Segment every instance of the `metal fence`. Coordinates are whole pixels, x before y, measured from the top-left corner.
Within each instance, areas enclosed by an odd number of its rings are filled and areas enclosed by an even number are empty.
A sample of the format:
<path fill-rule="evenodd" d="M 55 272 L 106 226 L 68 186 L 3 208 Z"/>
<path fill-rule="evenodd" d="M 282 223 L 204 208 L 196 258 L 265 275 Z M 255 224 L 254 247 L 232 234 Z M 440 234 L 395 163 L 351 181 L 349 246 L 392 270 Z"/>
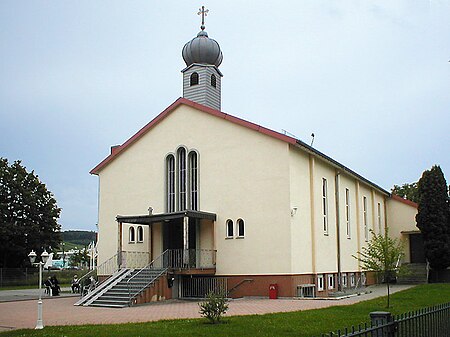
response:
<path fill-rule="evenodd" d="M 180 291 L 181 289 L 180 298 L 204 298 L 209 292 L 213 292 L 217 294 L 227 294 L 227 278 L 221 277 L 194 277 L 192 278 L 182 278 L 181 283 Z"/>
<path fill-rule="evenodd" d="M 336 332 L 331 332 L 320 335 L 322 337 L 446 337 L 450 336 L 450 302 L 443 304 L 394 316 L 387 312 L 374 312 L 370 314 L 371 320 L 371 324 L 358 325 L 358 327 L 353 326 Z"/>

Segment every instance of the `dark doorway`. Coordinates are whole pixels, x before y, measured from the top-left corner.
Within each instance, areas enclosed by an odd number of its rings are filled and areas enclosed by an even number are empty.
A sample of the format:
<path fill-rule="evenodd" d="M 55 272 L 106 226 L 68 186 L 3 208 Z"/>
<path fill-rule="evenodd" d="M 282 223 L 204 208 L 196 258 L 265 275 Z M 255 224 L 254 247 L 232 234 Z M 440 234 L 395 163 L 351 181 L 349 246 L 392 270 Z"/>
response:
<path fill-rule="evenodd" d="M 410 248 L 410 257 L 411 263 L 425 263 L 426 261 L 424 250 L 424 247 L 422 234 L 410 234 L 409 236 Z"/>
<path fill-rule="evenodd" d="M 183 218 L 180 219 L 175 219 L 171 220 L 167 223 L 163 223 L 163 250 L 172 249 L 184 249 L 183 238 Z M 188 249 L 196 249 L 196 219 L 189 218 L 189 242 Z"/>

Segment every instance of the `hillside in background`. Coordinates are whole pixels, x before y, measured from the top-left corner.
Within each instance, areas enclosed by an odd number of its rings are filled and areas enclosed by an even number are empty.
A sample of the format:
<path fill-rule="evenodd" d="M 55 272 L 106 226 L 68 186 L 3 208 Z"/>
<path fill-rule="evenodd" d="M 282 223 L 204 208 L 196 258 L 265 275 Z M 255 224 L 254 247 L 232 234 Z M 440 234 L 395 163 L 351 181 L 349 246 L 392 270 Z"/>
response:
<path fill-rule="evenodd" d="M 96 232 L 92 231 L 86 231 L 71 230 L 62 232 L 62 237 L 65 244 L 65 251 L 76 247 L 78 248 L 82 248 L 88 245 L 93 241 L 96 242 L 97 238 Z"/>

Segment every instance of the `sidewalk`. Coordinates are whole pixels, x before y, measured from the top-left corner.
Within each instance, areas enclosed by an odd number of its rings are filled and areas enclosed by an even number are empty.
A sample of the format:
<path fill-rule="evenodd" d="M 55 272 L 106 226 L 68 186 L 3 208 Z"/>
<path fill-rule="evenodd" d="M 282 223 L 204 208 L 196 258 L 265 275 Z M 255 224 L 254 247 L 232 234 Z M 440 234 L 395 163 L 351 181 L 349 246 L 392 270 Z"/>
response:
<path fill-rule="evenodd" d="M 7 290 L 0 290 L 0 302 L 22 301 L 25 300 L 37 300 L 39 297 L 39 289 L 29 289 Z M 65 297 L 72 297 L 76 296 L 79 297 L 79 294 L 72 294 L 70 287 L 62 287 L 61 290 L 61 296 L 55 297 L 51 297 L 44 293 L 44 289 L 42 289 L 42 298 L 55 299 Z"/>
<path fill-rule="evenodd" d="M 43 298 L 43 315 L 44 325 L 69 325 L 102 324 L 155 321 L 165 319 L 196 318 L 200 317 L 198 312 L 199 308 L 196 301 L 171 300 L 164 302 L 156 302 L 149 304 L 132 307 L 127 307 L 122 309 L 89 307 L 80 307 L 72 305 L 79 299 L 73 297 L 59 298 L 55 297 L 51 298 Z M 227 316 L 274 313 L 307 310 L 339 305 L 348 305 L 386 295 L 385 285 L 369 287 L 372 293 L 339 300 L 311 300 L 281 299 L 275 300 L 252 298 L 245 298 L 230 301 Z M 31 301 L 0 302 L 0 331 L 23 328 L 35 328 L 37 316 L 37 301 Z M 405 285 L 392 285 L 392 293 L 412 287 Z M 0 299 L 2 295 L 0 291 Z"/>

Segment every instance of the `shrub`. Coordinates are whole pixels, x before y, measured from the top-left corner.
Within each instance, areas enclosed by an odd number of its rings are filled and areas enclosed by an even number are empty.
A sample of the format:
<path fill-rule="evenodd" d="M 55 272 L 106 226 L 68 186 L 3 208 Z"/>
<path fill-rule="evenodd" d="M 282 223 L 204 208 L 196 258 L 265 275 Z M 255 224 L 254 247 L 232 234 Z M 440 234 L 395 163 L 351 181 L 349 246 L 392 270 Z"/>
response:
<path fill-rule="evenodd" d="M 216 324 L 220 322 L 221 317 L 225 314 L 228 309 L 228 303 L 227 305 L 228 300 L 223 292 L 218 294 L 217 294 L 212 291 L 210 291 L 207 295 L 204 302 L 199 303 L 200 308 L 199 312 L 202 316 L 207 318 L 212 324 Z"/>

